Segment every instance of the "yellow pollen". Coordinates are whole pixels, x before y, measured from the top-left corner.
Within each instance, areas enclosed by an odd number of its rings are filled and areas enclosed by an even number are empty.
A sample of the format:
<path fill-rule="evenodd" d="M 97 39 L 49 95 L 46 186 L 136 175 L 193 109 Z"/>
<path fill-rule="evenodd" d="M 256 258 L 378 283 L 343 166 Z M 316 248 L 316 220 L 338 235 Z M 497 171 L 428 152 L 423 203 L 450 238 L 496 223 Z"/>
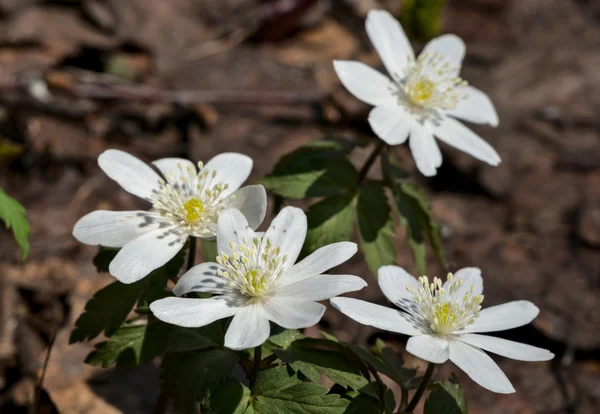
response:
<path fill-rule="evenodd" d="M 410 91 L 410 97 L 413 102 L 420 105 L 428 101 L 432 97 L 435 87 L 434 83 L 427 79 L 420 79 L 414 86 Z"/>
<path fill-rule="evenodd" d="M 185 218 L 187 222 L 192 224 L 199 222 L 200 216 L 204 211 L 204 206 L 202 202 L 197 198 L 191 198 L 185 202 L 183 206 L 185 213 Z"/>

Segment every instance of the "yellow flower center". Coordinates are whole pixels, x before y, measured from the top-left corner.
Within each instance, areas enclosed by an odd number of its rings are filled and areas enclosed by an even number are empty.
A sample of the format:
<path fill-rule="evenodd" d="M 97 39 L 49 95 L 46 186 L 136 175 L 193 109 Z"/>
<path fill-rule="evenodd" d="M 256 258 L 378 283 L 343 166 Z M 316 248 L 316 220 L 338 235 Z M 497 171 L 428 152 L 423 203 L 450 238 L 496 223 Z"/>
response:
<path fill-rule="evenodd" d="M 461 329 L 474 322 L 479 315 L 480 305 L 484 299 L 483 295 L 474 295 L 474 286 L 465 292 L 462 288 L 463 278 L 454 279 L 451 272 L 448 276 L 448 285 L 444 289 L 441 279 L 435 277 L 431 284 L 426 275 L 418 278 L 420 287 L 416 289 L 411 286 L 407 286 L 407 290 L 414 295 L 412 300 L 420 310 L 420 314 L 428 321 L 430 329 L 436 334 L 447 335 Z"/>
<path fill-rule="evenodd" d="M 409 92 L 410 97 L 413 102 L 419 105 L 421 105 L 429 100 L 434 92 L 435 84 L 427 79 L 420 79 L 415 85 Z"/>
<path fill-rule="evenodd" d="M 204 206 L 202 202 L 197 198 L 193 197 L 186 201 L 183 206 L 185 213 L 185 218 L 188 223 L 193 224 L 197 223 L 200 219 L 201 214 L 204 212 Z"/>

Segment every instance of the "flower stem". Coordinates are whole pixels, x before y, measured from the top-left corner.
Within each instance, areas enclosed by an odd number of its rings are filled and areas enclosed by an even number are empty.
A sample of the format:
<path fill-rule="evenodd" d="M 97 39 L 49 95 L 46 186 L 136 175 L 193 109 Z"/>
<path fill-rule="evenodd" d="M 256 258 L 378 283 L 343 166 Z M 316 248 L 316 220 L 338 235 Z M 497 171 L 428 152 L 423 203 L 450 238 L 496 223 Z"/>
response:
<path fill-rule="evenodd" d="M 196 253 L 196 240 L 198 240 L 194 237 L 190 237 L 190 242 L 189 247 L 188 258 L 186 267 L 186 271 L 191 269 L 194 266 Z"/>
<path fill-rule="evenodd" d="M 253 369 L 250 379 L 250 389 L 253 391 L 256 380 L 257 373 L 261 363 L 262 357 L 262 345 L 258 345 L 260 346 L 256 346 L 254 350 Z"/>
<path fill-rule="evenodd" d="M 375 146 L 373 151 L 361 169 L 359 173 L 358 181 L 359 185 L 366 177 L 370 169 L 380 153 L 385 147 L 385 142 L 381 141 Z"/>
<path fill-rule="evenodd" d="M 429 383 L 433 373 L 436 364 L 430 362 L 423 377 L 422 381 L 406 409 L 404 410 L 407 412 L 413 412 L 416 406 L 423 395 Z"/>

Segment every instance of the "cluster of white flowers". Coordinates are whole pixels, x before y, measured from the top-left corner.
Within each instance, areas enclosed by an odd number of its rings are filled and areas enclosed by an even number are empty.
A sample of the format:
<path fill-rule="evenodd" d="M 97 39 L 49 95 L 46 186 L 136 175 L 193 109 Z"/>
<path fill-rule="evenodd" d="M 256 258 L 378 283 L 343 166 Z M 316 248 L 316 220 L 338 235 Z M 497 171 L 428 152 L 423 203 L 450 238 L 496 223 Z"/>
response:
<path fill-rule="evenodd" d="M 478 333 L 506 330 L 528 324 L 540 311 L 529 301 L 517 301 L 481 310 L 483 284 L 480 269 L 462 268 L 443 283 L 441 279 L 415 278 L 397 266 L 386 266 L 379 269 L 378 284 L 385 295 L 400 311 L 339 295 L 361 289 L 367 285 L 360 277 L 349 275 L 329 275 L 324 272 L 345 262 L 357 252 L 356 243 L 342 242 L 322 247 L 296 264 L 307 233 L 306 215 L 298 208 L 286 207 L 277 215 L 265 233 L 254 232 L 266 216 L 266 190 L 260 185 L 239 188 L 249 175 L 253 164 L 249 156 L 233 153 L 220 154 L 204 164 L 177 158 L 167 158 L 152 162 L 158 171 L 125 152 L 109 149 L 97 161 L 106 174 L 129 192 L 150 202 L 152 206 L 148 211 L 95 211 L 80 219 L 72 233 L 82 243 L 122 248 L 109 266 L 110 273 L 123 283 L 134 283 L 165 264 L 181 250 L 189 237 L 216 240 L 218 253 L 216 263 L 208 262 L 192 267 L 178 281 L 172 292 L 177 296 L 154 301 L 149 307 L 156 317 L 166 322 L 185 327 L 201 327 L 223 318 L 233 317 L 225 336 L 225 347 L 238 350 L 262 345 L 270 335 L 270 321 L 284 328 L 297 329 L 313 326 L 320 320 L 326 308 L 318 302 L 329 299 L 334 307 L 360 323 L 411 336 L 405 350 L 418 357 L 439 365 L 449 359 L 483 387 L 499 393 L 510 393 L 515 391 L 502 371 L 483 350 L 521 361 L 545 361 L 555 356 L 546 350 Z M 454 118 L 497 126 L 498 119 L 492 103 L 484 93 L 466 84 L 459 76 L 465 46 L 459 38 L 448 34 L 431 41 L 417 60 L 399 23 L 386 11 L 373 11 L 367 16 L 366 29 L 389 74 L 389 78 L 359 62 L 336 61 L 335 68 L 345 87 L 359 99 L 375 106 L 368 117 L 373 131 L 389 145 L 402 144 L 407 138 L 418 168 L 425 175 L 434 175 L 443 160 L 434 136 L 492 165 L 498 165 L 500 158 L 493 148 Z M 182 297 L 191 292 L 208 292 L 213 296 L 203 299 Z"/>

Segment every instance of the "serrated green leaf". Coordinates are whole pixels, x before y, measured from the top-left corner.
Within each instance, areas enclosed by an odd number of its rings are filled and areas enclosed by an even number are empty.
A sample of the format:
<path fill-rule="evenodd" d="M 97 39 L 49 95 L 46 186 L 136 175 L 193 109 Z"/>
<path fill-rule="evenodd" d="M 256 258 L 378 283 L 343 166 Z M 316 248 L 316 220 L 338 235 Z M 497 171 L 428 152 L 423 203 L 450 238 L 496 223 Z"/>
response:
<path fill-rule="evenodd" d="M 77 320 L 70 337 L 70 343 L 79 342 L 93 339 L 104 331 L 108 337 L 119 328 L 135 305 L 139 301 L 141 307 L 147 307 L 150 302 L 165 295 L 164 289 L 170 276 L 177 273 L 183 264 L 184 258 L 183 250 L 164 266 L 154 271 L 140 281 L 130 284 L 126 284 L 116 281 L 98 291 L 94 295 L 87 303 L 84 311 Z M 100 249 L 98 255 L 108 255 L 107 249 Z"/>
<path fill-rule="evenodd" d="M 354 166 L 347 159 L 345 155 L 346 151 L 336 147 L 332 149 L 330 145 L 318 145 L 313 143 L 302 147 L 283 157 L 277 164 L 271 174 L 260 179 L 259 183 L 276 194 L 287 198 L 300 199 L 315 197 L 326 197 L 354 192 L 357 184 L 358 174 Z"/>
<path fill-rule="evenodd" d="M 208 349 L 196 351 L 167 353 L 163 360 L 161 367 L 161 375 L 164 389 L 173 399 L 176 408 L 185 413 L 195 413 L 194 408 L 197 402 L 202 401 L 207 394 L 213 390 L 222 382 L 231 376 L 238 362 L 238 356 L 232 351 L 225 349 Z"/>
<path fill-rule="evenodd" d="M 148 363 L 155 357 L 164 353 L 166 349 L 168 338 L 173 325 L 167 324 L 160 321 L 155 318 L 151 317 L 148 324 L 132 325 L 125 325 L 116 330 L 108 339 L 95 345 L 95 350 L 90 353 L 86 359 L 85 362 L 91 365 L 100 366 L 106 368 L 116 363 L 116 367 L 131 367 Z"/>
<path fill-rule="evenodd" d="M 234 379 L 227 379 L 227 380 L 214 389 L 203 408 L 203 413 L 210 414 L 249 414 L 248 410 L 251 397 L 251 393 L 249 389 L 238 381 Z"/>
<path fill-rule="evenodd" d="M 294 341 L 291 345 L 288 350 L 274 350 L 274 352 L 279 358 L 288 363 L 295 369 L 299 371 L 314 382 L 318 383 L 320 374 L 327 376 L 333 381 L 343 387 L 350 387 L 356 390 L 360 389 L 369 383 L 368 379 L 361 374 L 360 366 L 355 365 L 356 360 L 360 360 L 357 356 L 352 354 L 352 350 L 345 345 L 332 341 L 309 338 Z"/>
<path fill-rule="evenodd" d="M 306 239 L 303 250 L 303 255 L 307 255 L 326 245 L 351 239 L 354 225 L 354 207 L 355 197 L 352 195 L 341 195 L 326 198 L 311 206 L 307 212 L 308 230 Z"/>
<path fill-rule="evenodd" d="M 220 347 L 224 340 L 223 320 L 218 320 L 208 325 L 198 328 L 189 328 L 174 326 L 169 338 L 168 347 L 169 352 L 185 352 L 205 349 L 213 347 Z"/>
<path fill-rule="evenodd" d="M 384 187 L 376 183 L 366 183 L 359 188 L 357 207 L 357 218 L 359 233 L 359 243 L 364 256 L 370 270 L 376 275 L 378 270 L 381 266 L 393 264 L 395 260 L 396 251 L 393 243 L 393 239 L 395 234 L 395 229 Z"/>
<path fill-rule="evenodd" d="M 433 389 L 426 400 L 424 408 L 424 414 L 468 414 L 467 400 L 464 392 L 458 383 L 450 381 L 446 381 L 442 382 L 437 382 L 433 384 Z"/>
<path fill-rule="evenodd" d="M 354 414 L 377 413 L 381 413 L 381 403 L 379 399 L 372 396 L 371 395 L 356 391 L 352 394 L 343 396 L 350 401 L 349 405 L 344 412 L 344 414 Z"/>
<path fill-rule="evenodd" d="M 419 274 L 426 274 L 426 254 L 425 235 L 429 240 L 431 245 L 442 265 L 446 265 L 440 226 L 435 220 L 426 196 L 422 189 L 413 184 L 403 181 L 404 175 L 396 164 L 397 162 L 390 153 L 382 157 L 382 170 L 387 183 L 391 186 L 401 220 L 402 225 L 407 227 L 409 248 L 411 248 Z"/>
<path fill-rule="evenodd" d="M 297 330 L 293 329 L 285 329 L 283 331 L 270 336 L 268 341 L 271 342 L 281 349 L 288 349 L 294 341 L 304 338 L 304 335 Z"/>
<path fill-rule="evenodd" d="M 328 394 L 329 390 L 315 383 L 307 382 L 302 382 L 295 372 L 289 367 L 274 367 L 258 372 L 253 395 L 252 405 L 255 414 L 342 414 L 349 404 L 348 400 L 340 398 L 338 394 Z"/>
<path fill-rule="evenodd" d="M 16 200 L 10 197 L 0 188 L 0 218 L 4 221 L 6 229 L 11 230 L 21 250 L 21 259 L 24 261 L 30 249 L 30 245 L 28 240 L 30 232 L 30 226 L 26 217 L 26 209 Z"/>

